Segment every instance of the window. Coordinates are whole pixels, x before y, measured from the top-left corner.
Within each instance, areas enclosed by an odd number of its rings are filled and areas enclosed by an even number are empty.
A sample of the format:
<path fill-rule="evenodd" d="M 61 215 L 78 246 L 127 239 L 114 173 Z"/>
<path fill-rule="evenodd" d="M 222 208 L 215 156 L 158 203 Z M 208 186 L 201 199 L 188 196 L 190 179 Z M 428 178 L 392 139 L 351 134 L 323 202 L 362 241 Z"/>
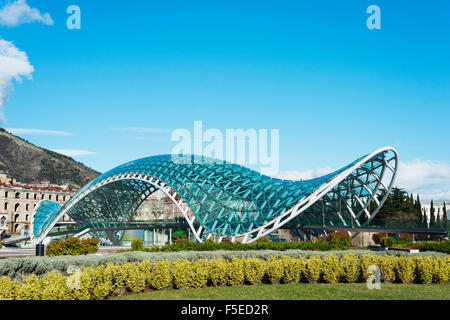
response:
<path fill-rule="evenodd" d="M 17 212 L 19 208 L 20 204 L 18 202 L 16 205 L 15 203 L 14 212 Z"/>
<path fill-rule="evenodd" d="M 8 203 L 5 203 L 4 206 L 4 210 L 8 210 Z"/>
<path fill-rule="evenodd" d="M 52 198 L 52 195 L 49 195 L 49 200 L 53 199 Z"/>
<path fill-rule="evenodd" d="M 8 192 L 6 190 L 5 194 L 5 198 L 8 198 Z"/>
<path fill-rule="evenodd" d="M 56 201 L 59 201 L 59 195 L 56 195 Z"/>
<path fill-rule="evenodd" d="M 29 204 L 26 204 L 26 211 L 29 211 Z"/>
<path fill-rule="evenodd" d="M 26 199 L 29 199 L 29 193 L 26 193 Z"/>
<path fill-rule="evenodd" d="M 15 199 L 20 199 L 20 192 L 16 192 L 15 197 Z"/>

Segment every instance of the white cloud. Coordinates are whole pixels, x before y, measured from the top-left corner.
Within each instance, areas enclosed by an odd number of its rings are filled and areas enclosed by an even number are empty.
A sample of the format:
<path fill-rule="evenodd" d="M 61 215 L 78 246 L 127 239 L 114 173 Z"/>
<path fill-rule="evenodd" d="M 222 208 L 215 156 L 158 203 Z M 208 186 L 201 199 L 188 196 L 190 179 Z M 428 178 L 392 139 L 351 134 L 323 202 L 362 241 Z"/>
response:
<path fill-rule="evenodd" d="M 73 135 L 69 132 L 52 130 L 34 129 L 14 128 L 8 128 L 4 129 L 16 135 L 53 135 L 64 136 Z"/>
<path fill-rule="evenodd" d="M 5 121 L 2 111 L 4 105 L 8 99 L 13 89 L 12 79 L 21 82 L 23 76 L 31 80 L 31 75 L 35 68 L 30 63 L 25 52 L 19 50 L 12 42 L 0 39 L 0 123 Z"/>
<path fill-rule="evenodd" d="M 84 150 L 66 149 L 54 149 L 50 151 L 52 151 L 69 156 L 82 156 L 95 154 L 95 152 L 88 151 Z"/>
<path fill-rule="evenodd" d="M 407 163 L 399 162 L 398 172 L 395 184 L 399 187 L 404 188 L 407 192 L 419 193 L 421 199 L 428 200 L 432 199 L 436 200 L 441 199 L 450 199 L 450 163 L 446 163 L 441 161 L 429 160 L 419 160 L 417 159 Z"/>
<path fill-rule="evenodd" d="M 413 190 L 428 187 L 436 187 L 444 185 L 450 185 L 450 164 L 438 161 L 428 160 L 414 160 L 408 163 L 400 162 L 396 182 L 396 184 L 408 190 Z"/>
<path fill-rule="evenodd" d="M 275 178 L 291 180 L 307 180 L 322 176 L 332 172 L 336 170 L 329 167 L 325 167 L 323 168 L 318 168 L 310 170 L 304 171 L 290 171 L 280 172 L 276 175 L 274 176 Z"/>
<path fill-rule="evenodd" d="M 399 162 L 398 172 L 395 182 L 395 186 L 402 188 L 409 193 L 419 193 L 420 198 L 426 201 L 433 200 L 450 200 L 450 163 L 446 163 L 441 161 L 429 160 L 416 160 L 409 162 Z M 289 171 L 281 172 L 274 177 L 282 179 L 297 180 L 303 179 L 304 180 L 320 177 L 336 170 L 328 167 L 318 168 L 306 171 Z"/>
<path fill-rule="evenodd" d="M 26 0 L 15 0 L 17 1 L 7 3 L 0 11 L 0 24 L 5 26 L 12 27 L 27 23 L 31 23 L 35 22 L 42 23 L 46 25 L 53 25 L 53 21 L 49 13 L 42 14 L 38 9 L 32 8 L 27 4 Z"/>

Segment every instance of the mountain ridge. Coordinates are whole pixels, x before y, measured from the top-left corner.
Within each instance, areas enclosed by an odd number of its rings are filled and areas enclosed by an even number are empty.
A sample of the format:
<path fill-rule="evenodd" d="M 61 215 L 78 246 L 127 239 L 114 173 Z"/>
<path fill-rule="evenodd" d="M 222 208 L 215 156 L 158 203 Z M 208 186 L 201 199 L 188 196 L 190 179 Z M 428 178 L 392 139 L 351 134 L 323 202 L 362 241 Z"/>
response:
<path fill-rule="evenodd" d="M 9 132 L 0 127 L 0 170 L 7 171 L 9 175 L 13 177 L 18 181 L 26 183 L 45 181 L 60 184 L 68 184 L 71 188 L 78 189 L 101 174 L 68 156 L 51 151 L 37 146 Z"/>

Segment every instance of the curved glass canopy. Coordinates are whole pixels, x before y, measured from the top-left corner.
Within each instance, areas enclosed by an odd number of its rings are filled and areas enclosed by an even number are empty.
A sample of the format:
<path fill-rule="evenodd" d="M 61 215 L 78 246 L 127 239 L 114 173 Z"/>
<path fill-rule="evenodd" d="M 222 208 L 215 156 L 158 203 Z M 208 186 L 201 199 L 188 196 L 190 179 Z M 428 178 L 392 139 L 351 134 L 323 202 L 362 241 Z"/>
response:
<path fill-rule="evenodd" d="M 346 166 L 329 174 L 309 180 L 297 181 L 274 179 L 242 166 L 199 156 L 164 155 L 148 157 L 123 164 L 101 175 L 85 186 L 61 208 L 43 201 L 37 210 L 33 232 L 35 241 L 41 241 L 56 222 L 63 214 L 68 214 L 79 226 L 93 229 L 107 229 L 130 220 L 141 203 L 155 191 L 162 190 L 180 209 L 189 224 L 197 240 L 201 241 L 207 237 L 213 237 L 219 241 L 223 238 L 236 238 L 249 243 L 289 222 L 299 224 L 306 223 L 311 217 L 322 218 L 325 209 L 330 223 L 335 219 L 345 220 L 347 216 L 353 218 L 359 225 L 372 218 L 385 199 L 379 197 L 381 189 L 389 190 L 395 177 L 397 162 L 397 154 L 394 148 L 386 147 L 359 158 Z M 369 204 L 375 200 L 376 208 L 369 208 Z"/>

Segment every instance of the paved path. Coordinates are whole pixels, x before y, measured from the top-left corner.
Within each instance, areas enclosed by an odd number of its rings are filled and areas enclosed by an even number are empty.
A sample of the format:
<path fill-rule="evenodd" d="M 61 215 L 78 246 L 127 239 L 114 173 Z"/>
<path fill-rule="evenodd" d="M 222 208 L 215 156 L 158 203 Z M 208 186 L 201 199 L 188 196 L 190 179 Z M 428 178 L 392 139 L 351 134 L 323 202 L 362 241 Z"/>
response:
<path fill-rule="evenodd" d="M 0 258 L 14 257 L 35 256 L 35 248 L 12 248 L 4 247 L 0 249 Z M 101 254 L 115 252 L 122 249 L 127 249 L 130 247 L 99 247 L 97 254 Z"/>

